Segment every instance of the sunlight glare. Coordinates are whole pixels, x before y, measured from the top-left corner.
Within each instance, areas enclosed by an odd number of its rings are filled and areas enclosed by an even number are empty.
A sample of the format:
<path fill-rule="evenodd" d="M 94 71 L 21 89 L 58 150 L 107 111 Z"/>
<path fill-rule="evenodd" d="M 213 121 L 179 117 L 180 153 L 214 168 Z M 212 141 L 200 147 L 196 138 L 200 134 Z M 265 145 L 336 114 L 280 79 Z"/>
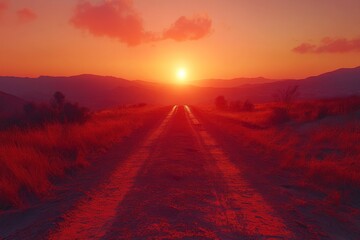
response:
<path fill-rule="evenodd" d="M 181 68 L 179 69 L 178 69 L 176 74 L 177 76 L 178 81 L 182 83 L 184 83 L 186 80 L 187 74 L 186 69 L 182 68 Z"/>

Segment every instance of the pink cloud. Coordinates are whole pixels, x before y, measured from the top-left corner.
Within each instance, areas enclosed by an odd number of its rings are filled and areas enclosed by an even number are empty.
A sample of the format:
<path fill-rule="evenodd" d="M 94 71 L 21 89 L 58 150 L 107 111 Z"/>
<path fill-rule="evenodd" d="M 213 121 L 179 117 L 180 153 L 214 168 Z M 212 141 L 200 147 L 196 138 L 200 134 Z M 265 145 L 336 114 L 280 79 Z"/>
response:
<path fill-rule="evenodd" d="M 175 22 L 170 28 L 165 31 L 163 35 L 165 39 L 172 39 L 178 41 L 197 40 L 206 36 L 210 33 L 211 29 L 212 22 L 210 18 L 206 16 L 200 16 L 189 18 L 182 16 L 175 21 Z"/>
<path fill-rule="evenodd" d="M 21 9 L 16 12 L 18 20 L 21 23 L 27 23 L 36 20 L 37 16 L 31 9 L 27 8 L 22 8 L 24 9 Z"/>
<path fill-rule="evenodd" d="M 333 38 L 325 37 L 327 38 L 323 38 L 321 42 L 317 45 L 308 43 L 303 43 L 293 49 L 294 52 L 303 54 L 310 53 L 341 53 L 356 52 L 360 52 L 360 38 L 349 39 L 343 38 Z"/>
<path fill-rule="evenodd" d="M 7 9 L 8 7 L 8 1 L 4 0 L 0 0 L 0 18 Z"/>
<path fill-rule="evenodd" d="M 199 17 L 189 18 L 182 16 L 168 29 L 161 33 L 156 34 L 144 29 L 143 21 L 140 15 L 135 9 L 131 0 L 102 0 L 99 4 L 93 4 L 88 1 L 83 1 L 76 6 L 75 12 L 70 21 L 71 24 L 77 28 L 86 30 L 95 36 L 105 36 L 116 39 L 130 46 L 134 46 L 148 42 L 153 42 L 168 39 L 172 39 L 177 41 L 194 40 L 200 39 L 209 33 L 211 25 L 211 20 L 207 17 Z"/>
<path fill-rule="evenodd" d="M 134 9 L 131 1 L 125 0 L 114 0 L 110 1 L 104 1 L 98 5 L 94 5 L 91 3 L 86 1 L 78 4 L 76 8 L 75 13 L 70 22 L 76 27 L 80 29 L 85 29 L 96 36 L 105 36 L 118 39 L 120 41 L 125 43 L 130 46 L 134 46 L 152 39 L 152 34 L 144 31 L 142 20 L 138 13 Z"/>

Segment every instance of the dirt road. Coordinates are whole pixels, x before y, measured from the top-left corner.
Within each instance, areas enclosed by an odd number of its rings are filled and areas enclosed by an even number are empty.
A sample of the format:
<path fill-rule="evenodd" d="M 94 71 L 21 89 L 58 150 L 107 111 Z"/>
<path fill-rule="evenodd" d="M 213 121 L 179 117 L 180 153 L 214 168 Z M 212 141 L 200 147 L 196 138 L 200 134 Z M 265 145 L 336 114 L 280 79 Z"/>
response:
<path fill-rule="evenodd" d="M 144 138 L 134 151 L 118 161 L 107 178 L 103 180 L 84 194 L 68 206 L 59 208 L 59 202 L 71 200 L 65 198 L 54 201 L 47 211 L 56 211 L 60 217 L 31 222 L 31 214 L 26 215 L 29 219 L 26 229 L 14 228 L 14 220 L 8 223 L 12 230 L 1 232 L 3 238 L 8 239 L 294 239 L 298 238 L 281 215 L 247 180 L 242 171 L 218 144 L 188 106 L 174 106 L 160 124 Z"/>

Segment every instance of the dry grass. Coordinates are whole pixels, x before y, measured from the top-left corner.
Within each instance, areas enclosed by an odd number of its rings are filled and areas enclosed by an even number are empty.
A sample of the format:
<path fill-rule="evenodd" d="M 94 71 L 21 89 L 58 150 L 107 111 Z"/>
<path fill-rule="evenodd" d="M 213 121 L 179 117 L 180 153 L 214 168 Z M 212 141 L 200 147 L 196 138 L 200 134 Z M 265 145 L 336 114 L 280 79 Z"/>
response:
<path fill-rule="evenodd" d="M 59 123 L 49 124 L 42 128 L 22 130 L 20 129 L 13 129 L 0 132 L 0 207 L 18 206 L 23 206 L 25 202 L 21 197 L 22 192 L 30 192 L 40 196 L 46 194 L 52 187 L 51 179 L 55 177 L 61 177 L 65 175 L 67 170 L 85 166 L 89 164 L 86 159 L 86 156 L 91 153 L 102 151 L 108 148 L 122 137 L 129 135 L 133 130 L 140 127 L 143 122 L 144 115 L 151 113 L 155 108 L 148 107 L 142 108 L 122 108 L 103 111 L 95 113 L 91 119 L 83 125 L 73 124 L 64 125 Z"/>
<path fill-rule="evenodd" d="M 255 111 L 250 113 L 242 112 L 226 112 L 208 108 L 204 110 L 216 120 L 212 123 L 216 124 L 230 134 L 237 137 L 242 144 L 274 159 L 280 159 L 278 167 L 292 170 L 301 171 L 307 184 L 325 191 L 360 189 L 360 127 L 359 98 L 320 100 L 295 103 L 289 112 L 290 121 L 282 124 L 271 125 L 268 120 L 274 107 L 280 107 L 275 103 L 256 105 Z M 318 112 L 325 108 L 327 113 L 319 116 Z"/>

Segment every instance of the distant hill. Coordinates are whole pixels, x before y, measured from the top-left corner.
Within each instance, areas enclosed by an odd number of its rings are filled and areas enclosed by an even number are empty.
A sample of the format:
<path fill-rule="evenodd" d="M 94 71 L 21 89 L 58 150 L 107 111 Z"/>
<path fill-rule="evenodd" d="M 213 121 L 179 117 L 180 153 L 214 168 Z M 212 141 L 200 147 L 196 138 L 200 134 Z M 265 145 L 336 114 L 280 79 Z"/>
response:
<path fill-rule="evenodd" d="M 203 87 L 192 85 L 184 86 L 156 83 L 141 81 L 130 81 L 125 79 L 105 76 L 87 75 L 82 75 L 67 77 L 56 77 L 44 76 L 36 78 L 0 77 L 0 90 L 20 97 L 29 101 L 49 101 L 55 91 L 59 91 L 63 92 L 68 100 L 73 102 L 77 102 L 82 105 L 94 109 L 109 107 L 122 104 L 131 104 L 143 102 L 153 104 L 185 104 L 208 103 L 213 102 L 215 97 L 219 95 L 223 95 L 230 100 L 243 100 L 248 99 L 254 102 L 261 102 L 272 101 L 274 93 L 290 86 L 299 85 L 300 97 L 304 99 L 315 98 L 325 98 L 355 95 L 360 95 L 360 67 L 356 68 L 340 69 L 330 72 L 300 80 L 280 80 L 273 82 L 269 82 L 253 84 L 244 84 L 237 87 L 228 87 L 231 85 L 236 84 L 241 80 L 225 80 L 222 87 Z M 258 81 L 271 81 L 268 79 L 258 79 Z M 221 82 L 216 80 L 215 83 L 219 86 Z"/>
<path fill-rule="evenodd" d="M 117 99 L 113 99 L 108 96 L 111 91 L 119 86 L 124 87 L 129 87 L 137 84 L 134 82 L 119 78 L 108 76 L 101 76 L 86 74 L 83 75 L 64 77 L 41 76 L 37 78 L 5 77 L 0 77 L 0 90 L 6 92 L 10 93 L 30 101 L 43 102 L 47 102 L 51 99 L 54 92 L 59 91 L 63 92 L 68 100 L 73 102 L 77 102 L 91 108 L 100 108 L 106 106 L 110 106 L 118 103 Z"/>
<path fill-rule="evenodd" d="M 23 107 L 25 103 L 26 105 L 26 101 L 19 98 L 15 96 L 2 92 L 0 92 L 0 119 L 6 118 L 11 116 L 15 114 L 21 113 L 23 111 Z"/>
<path fill-rule="evenodd" d="M 224 79 L 207 79 L 199 80 L 194 82 L 193 85 L 201 87 L 206 87 L 225 88 L 229 88 L 238 87 L 242 85 L 249 84 L 259 84 L 272 82 L 279 81 L 279 80 L 263 78 L 264 77 L 259 77 L 255 78 L 244 78 Z"/>
<path fill-rule="evenodd" d="M 347 68 L 341 69 L 315 76 L 310 77 L 300 80 L 286 80 L 270 83 L 245 85 L 237 88 L 236 93 L 241 95 L 244 98 L 254 99 L 254 101 L 267 101 L 271 100 L 274 93 L 282 89 L 284 89 L 290 86 L 299 86 L 300 98 L 304 99 L 319 98 L 326 98 L 347 96 L 354 95 L 360 95 L 360 66 L 355 68 Z"/>

